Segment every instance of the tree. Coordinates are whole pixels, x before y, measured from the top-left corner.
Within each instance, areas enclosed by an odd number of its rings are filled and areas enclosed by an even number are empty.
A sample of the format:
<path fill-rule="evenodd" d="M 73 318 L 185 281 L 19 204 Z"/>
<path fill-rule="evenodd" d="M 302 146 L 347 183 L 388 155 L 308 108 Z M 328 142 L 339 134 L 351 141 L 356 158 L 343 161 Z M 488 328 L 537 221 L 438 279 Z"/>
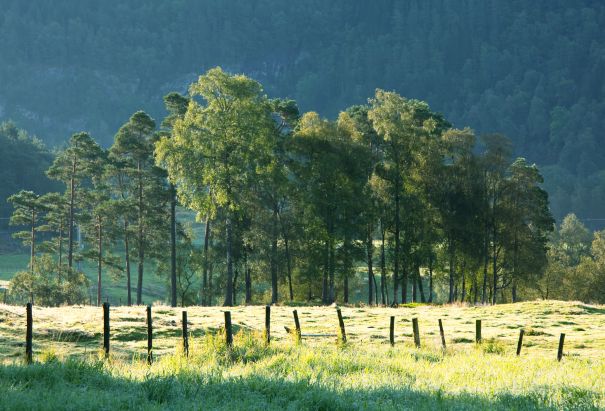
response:
<path fill-rule="evenodd" d="M 72 135 L 70 139 L 68 147 L 57 156 L 47 173 L 50 178 L 61 181 L 66 184 L 69 201 L 69 210 L 67 230 L 68 232 L 68 268 L 71 269 L 73 265 L 74 243 L 74 227 L 77 216 L 78 200 L 78 190 L 80 186 L 90 179 L 91 173 L 102 154 L 102 150 L 98 144 L 92 139 L 88 133 L 83 132 Z"/>
<path fill-rule="evenodd" d="M 30 270 L 33 274 L 35 268 L 36 236 L 37 227 L 41 214 L 47 210 L 46 205 L 40 200 L 40 196 L 30 191 L 21 190 L 20 192 L 9 197 L 8 201 L 13 204 L 15 209 L 10 219 L 10 225 L 29 225 L 29 231 L 22 231 L 13 235 L 16 238 L 22 239 L 24 244 L 30 246 Z"/>
<path fill-rule="evenodd" d="M 170 260 L 171 286 L 171 306 L 176 308 L 177 302 L 177 233 L 176 211 L 177 201 L 177 194 L 175 185 L 169 182 L 170 200 L 170 242 L 171 256 Z M 189 102 L 188 98 L 173 91 L 164 97 L 164 103 L 169 114 L 162 122 L 163 131 L 161 135 L 167 137 L 171 135 L 173 125 L 178 119 L 182 119 L 186 113 Z"/>
<path fill-rule="evenodd" d="M 152 227 L 145 220 L 147 209 L 154 201 L 145 197 L 146 186 L 155 183 L 153 172 L 153 144 L 152 139 L 155 126 L 154 120 L 141 110 L 131 116 L 127 123 L 123 125 L 115 136 L 114 143 L 110 150 L 112 156 L 123 161 L 123 165 L 131 180 L 130 195 L 136 203 L 137 217 L 137 242 L 136 246 L 138 254 L 137 304 L 142 304 L 142 293 L 146 245 L 146 229 Z"/>
<path fill-rule="evenodd" d="M 179 197 L 185 204 L 202 215 L 215 215 L 218 209 L 224 211 L 227 276 L 224 305 L 229 306 L 233 304 L 233 224 L 234 214 L 241 205 L 255 172 L 259 150 L 266 149 L 265 140 L 273 122 L 260 84 L 242 75 L 231 75 L 218 68 L 210 70 L 190 86 L 191 101 L 183 120 L 176 120 L 172 139 L 162 138 L 156 146 L 157 160 L 166 167 L 171 182 L 177 186 Z M 205 99 L 205 104 L 196 103 L 195 96 Z M 193 163 L 197 167 L 186 167 Z"/>

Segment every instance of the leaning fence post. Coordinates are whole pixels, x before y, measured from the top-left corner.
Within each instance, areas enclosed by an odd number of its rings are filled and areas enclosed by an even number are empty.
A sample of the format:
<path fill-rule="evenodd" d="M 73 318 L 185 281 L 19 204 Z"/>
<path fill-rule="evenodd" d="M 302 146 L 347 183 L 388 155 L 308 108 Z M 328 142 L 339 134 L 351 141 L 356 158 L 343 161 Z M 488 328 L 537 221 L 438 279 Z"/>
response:
<path fill-rule="evenodd" d="M 183 310 L 182 313 L 182 331 L 183 345 L 183 349 L 185 354 L 188 358 L 189 353 L 188 334 L 188 326 L 187 311 Z"/>
<path fill-rule="evenodd" d="M 33 331 L 32 304 L 33 303 L 27 303 L 26 308 L 26 361 L 28 364 L 32 364 L 33 351 L 32 347 Z"/>
<path fill-rule="evenodd" d="M 110 350 L 110 330 L 109 303 L 103 303 L 103 346 L 105 357 L 108 358 Z"/>
<path fill-rule="evenodd" d="M 346 343 L 346 334 L 344 321 L 342 316 L 341 309 L 339 308 L 337 308 L 337 312 L 340 330 L 341 337 L 341 341 L 342 343 Z"/>
<path fill-rule="evenodd" d="M 519 356 L 521 352 L 523 339 L 524 333 L 524 329 L 520 329 L 518 341 L 516 355 Z"/>
<path fill-rule="evenodd" d="M 146 310 L 147 316 L 147 362 L 150 366 L 153 360 L 152 355 L 153 340 L 152 319 L 152 315 L 151 306 L 147 306 Z"/>
<path fill-rule="evenodd" d="M 296 342 L 299 343 L 301 342 L 301 331 L 300 324 L 298 316 L 297 310 L 293 310 L 293 315 L 295 323 L 295 331 L 296 335 L 295 336 Z"/>
<path fill-rule="evenodd" d="M 226 342 L 227 346 L 230 347 L 232 346 L 233 342 L 232 328 L 231 315 L 230 311 L 226 311 L 224 312 L 225 322 Z"/>
<path fill-rule="evenodd" d="M 390 328 L 389 337 L 391 346 L 394 346 L 395 344 L 394 332 L 395 318 L 396 317 L 392 316 L 390 318 Z"/>
<path fill-rule="evenodd" d="M 560 336 L 558 348 L 557 360 L 560 362 L 563 356 L 563 349 L 564 345 L 565 333 L 561 333 Z"/>
<path fill-rule="evenodd" d="M 445 340 L 444 331 L 441 318 L 438 321 L 441 340 L 443 350 L 446 350 L 446 342 Z"/>
<path fill-rule="evenodd" d="M 420 337 L 419 333 L 418 320 L 417 318 L 413 318 L 412 321 L 413 328 L 414 342 L 416 347 L 419 348 L 420 348 L 421 344 L 420 343 Z"/>
<path fill-rule="evenodd" d="M 270 323 L 271 311 L 271 307 L 272 306 L 268 305 L 265 308 L 265 334 L 266 344 L 269 345 L 270 343 Z"/>
<path fill-rule="evenodd" d="M 476 319 L 476 343 L 481 343 L 482 339 L 481 331 L 482 325 L 482 321 L 478 319 L 477 321 Z"/>

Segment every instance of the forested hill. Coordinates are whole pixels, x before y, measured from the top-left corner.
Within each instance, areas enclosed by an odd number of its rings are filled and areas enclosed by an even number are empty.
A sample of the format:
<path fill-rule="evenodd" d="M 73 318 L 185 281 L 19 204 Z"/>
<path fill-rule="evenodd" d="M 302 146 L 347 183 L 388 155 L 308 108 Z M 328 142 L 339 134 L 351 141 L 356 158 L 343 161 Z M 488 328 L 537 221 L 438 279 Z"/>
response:
<path fill-rule="evenodd" d="M 137 109 L 144 109 L 163 118 L 161 97 L 170 91 L 185 91 L 187 84 L 211 66 L 219 65 L 228 71 L 243 72 L 264 83 L 268 95 L 296 98 L 302 110 L 315 110 L 331 118 L 347 106 L 364 102 L 377 87 L 395 90 L 406 96 L 425 100 L 459 127 L 469 125 L 479 132 L 502 132 L 514 140 L 516 151 L 541 166 L 556 218 L 572 210 L 583 218 L 604 217 L 605 189 L 605 2 L 584 0 L 523 1 L 519 0 L 419 0 L 399 1 L 303 0 L 291 3 L 279 0 L 183 1 L 144 0 L 85 2 L 78 0 L 0 0 L 0 120 L 11 118 L 52 145 L 63 143 L 71 133 L 86 129 L 107 146 L 120 125 Z"/>

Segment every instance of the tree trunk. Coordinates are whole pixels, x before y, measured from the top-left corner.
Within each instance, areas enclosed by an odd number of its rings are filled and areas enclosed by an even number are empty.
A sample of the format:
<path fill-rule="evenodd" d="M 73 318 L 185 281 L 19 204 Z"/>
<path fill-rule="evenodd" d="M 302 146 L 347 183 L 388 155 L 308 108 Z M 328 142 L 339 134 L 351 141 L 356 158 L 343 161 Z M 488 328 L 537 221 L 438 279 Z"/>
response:
<path fill-rule="evenodd" d="M 35 257 L 35 228 L 36 214 L 35 210 L 32 209 L 31 220 L 31 232 L 30 239 L 31 243 L 30 252 L 30 269 L 32 274 L 34 273 Z"/>
<path fill-rule="evenodd" d="M 58 281 L 62 283 L 62 267 L 63 247 L 62 249 L 63 241 L 63 229 L 64 231 L 63 222 L 64 222 L 62 216 L 61 219 L 59 232 L 58 247 L 58 252 L 59 272 Z"/>
<path fill-rule="evenodd" d="M 496 234 L 497 234 L 495 225 L 494 223 L 493 230 L 493 250 L 492 254 L 493 274 L 493 283 L 492 304 L 495 305 L 496 303 L 498 274 L 497 273 L 497 255 Z"/>
<path fill-rule="evenodd" d="M 413 303 L 417 302 L 417 279 L 415 271 L 413 274 L 412 272 L 412 301 Z"/>
<path fill-rule="evenodd" d="M 204 236 L 204 247 L 203 270 L 202 284 L 201 297 L 201 302 L 203 306 L 209 305 L 209 281 L 208 277 L 209 263 L 208 255 L 209 251 L 210 229 L 210 218 L 211 217 L 207 216 L 206 220 Z"/>
<path fill-rule="evenodd" d="M 400 217 L 399 219 L 400 205 L 399 193 L 398 188 L 400 187 L 396 184 L 397 188 L 395 194 L 395 228 L 394 232 L 395 238 L 394 261 L 393 282 L 393 288 L 394 292 L 393 297 L 393 304 L 396 305 L 397 303 L 397 299 L 399 279 L 399 264 L 400 234 Z"/>
<path fill-rule="evenodd" d="M 239 270 L 237 267 L 234 270 L 233 283 L 233 304 L 234 306 L 237 305 L 237 282 L 239 274 Z"/>
<path fill-rule="evenodd" d="M 372 305 L 374 303 L 373 298 L 374 291 L 373 290 L 374 281 L 373 278 L 374 277 L 373 270 L 373 261 L 372 263 L 373 256 L 372 225 L 368 224 L 366 243 L 367 264 L 368 274 L 368 305 Z"/>
<path fill-rule="evenodd" d="M 450 237 L 449 244 L 449 297 L 448 302 L 451 303 L 454 301 L 454 289 L 455 267 L 455 251 L 452 239 Z"/>
<path fill-rule="evenodd" d="M 461 269 L 462 279 L 462 288 L 461 301 L 464 302 L 466 297 L 466 273 L 465 275 L 466 262 L 464 261 L 463 260 Z"/>
<path fill-rule="evenodd" d="M 324 254 L 325 252 L 324 259 L 324 264 L 322 284 L 322 303 L 326 305 L 328 304 L 329 297 L 328 284 L 329 260 L 329 240 L 326 240 Z"/>
<path fill-rule="evenodd" d="M 433 253 L 429 254 L 429 267 L 428 265 L 429 273 L 429 295 L 428 302 L 431 303 L 433 302 L 433 258 L 432 254 Z"/>
<path fill-rule="evenodd" d="M 386 267 L 385 244 L 385 231 L 382 220 L 381 221 L 381 279 L 381 301 L 383 305 L 388 304 L 388 295 L 386 292 L 387 289 L 386 284 Z"/>
<path fill-rule="evenodd" d="M 227 211 L 226 226 L 226 251 L 227 273 L 226 290 L 225 299 L 223 305 L 226 306 L 233 306 L 233 269 L 232 246 L 232 220 L 230 212 L 226 206 Z"/>
<path fill-rule="evenodd" d="M 343 283 L 344 289 L 344 303 L 348 303 L 349 301 L 349 286 L 348 281 L 349 281 L 348 277 L 348 273 L 345 272 L 344 275 L 344 285 Z"/>
<path fill-rule="evenodd" d="M 283 234 L 284 240 L 285 250 L 286 256 L 287 272 L 289 291 L 289 295 L 290 301 L 293 301 L 293 286 L 292 282 L 291 263 L 291 258 L 289 250 L 289 243 L 287 235 Z"/>
<path fill-rule="evenodd" d="M 97 230 L 98 238 L 97 236 L 98 246 L 98 263 L 97 294 L 97 306 L 100 306 L 102 303 L 102 251 L 103 253 L 102 246 L 102 223 L 101 218 L 97 217 Z"/>
<path fill-rule="evenodd" d="M 142 305 L 142 291 L 144 268 L 144 250 L 143 227 L 143 191 L 142 174 L 141 163 L 139 160 L 137 164 L 138 178 L 138 248 L 138 271 L 137 294 L 137 305 Z"/>
<path fill-rule="evenodd" d="M 72 164 L 72 174 L 70 180 L 70 192 L 69 213 L 68 230 L 69 228 L 68 239 L 68 268 L 71 269 L 73 265 L 73 248 L 74 238 L 73 240 L 74 232 L 74 217 L 75 195 L 75 176 L 77 164 L 77 161 L 74 157 Z"/>
<path fill-rule="evenodd" d="M 130 306 L 132 305 L 131 284 L 131 273 L 129 248 L 128 221 L 125 217 L 124 222 L 124 235 L 125 257 L 126 272 L 127 286 L 127 305 Z"/>
<path fill-rule="evenodd" d="M 424 293 L 422 279 L 420 273 L 420 269 L 419 265 L 416 265 L 416 272 L 419 289 L 421 302 L 424 303 L 426 302 L 425 294 Z"/>
<path fill-rule="evenodd" d="M 171 306 L 176 308 L 177 304 L 177 272 L 176 249 L 176 201 L 177 203 L 176 194 L 176 189 L 174 185 L 170 184 L 171 201 L 170 204 L 170 237 L 171 259 Z"/>
<path fill-rule="evenodd" d="M 246 267 L 245 272 L 246 273 L 245 278 L 245 303 L 247 304 L 251 304 L 252 300 L 251 295 L 252 295 L 251 284 L 251 271 L 250 267 Z"/>
<path fill-rule="evenodd" d="M 489 230 L 486 223 L 485 231 L 484 248 L 484 262 L 483 273 L 482 296 L 482 304 L 485 304 L 487 301 L 487 279 L 488 275 L 489 257 Z"/>
<path fill-rule="evenodd" d="M 272 237 L 271 246 L 270 263 L 271 281 L 272 292 L 271 297 L 271 303 L 275 305 L 278 301 L 278 285 L 277 252 L 278 223 L 278 211 L 277 204 L 273 204 L 272 222 L 272 226 L 271 235 Z"/>

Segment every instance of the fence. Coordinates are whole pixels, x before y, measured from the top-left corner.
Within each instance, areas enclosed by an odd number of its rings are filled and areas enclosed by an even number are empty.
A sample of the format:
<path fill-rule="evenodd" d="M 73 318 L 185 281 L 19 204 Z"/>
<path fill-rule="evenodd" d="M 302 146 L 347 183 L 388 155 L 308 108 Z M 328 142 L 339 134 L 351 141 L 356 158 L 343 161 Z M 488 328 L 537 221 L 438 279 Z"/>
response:
<path fill-rule="evenodd" d="M 33 363 L 33 322 L 32 303 L 26 303 L 26 322 L 25 357 L 28 364 Z M 104 303 L 102 307 L 103 313 L 103 319 L 102 323 L 103 333 L 102 347 L 106 359 L 110 354 L 111 329 L 110 324 L 110 303 Z M 147 363 L 151 365 L 153 361 L 153 324 L 152 307 L 147 305 L 146 310 L 147 342 Z M 302 337 L 333 336 L 329 334 L 321 335 L 302 334 L 298 311 L 293 309 L 294 331 L 285 326 L 287 331 L 293 335 L 296 344 L 302 343 Z M 183 309 L 181 322 L 182 330 L 182 346 L 184 355 L 189 357 L 189 340 L 188 317 L 187 311 Z M 233 347 L 233 331 L 231 311 L 224 311 L 224 326 L 225 342 L 228 347 Z M 346 328 L 343 315 L 340 308 L 336 308 L 339 332 L 338 344 L 347 344 Z M 264 338 L 265 344 L 269 345 L 271 341 L 271 306 L 265 306 L 265 321 Z M 412 321 L 412 327 L 413 341 L 416 348 L 421 348 L 421 337 L 418 318 L 414 317 Z M 395 346 L 395 316 L 389 316 L 389 341 L 391 346 Z M 560 333 L 557 351 L 557 361 L 561 361 L 564 354 L 565 333 Z M 482 320 L 477 319 L 475 323 L 475 344 L 482 344 Z M 442 319 L 438 319 L 438 323 L 443 352 L 446 353 L 446 346 L 445 333 Z M 525 330 L 520 328 L 516 352 L 517 357 L 521 354 Z"/>

